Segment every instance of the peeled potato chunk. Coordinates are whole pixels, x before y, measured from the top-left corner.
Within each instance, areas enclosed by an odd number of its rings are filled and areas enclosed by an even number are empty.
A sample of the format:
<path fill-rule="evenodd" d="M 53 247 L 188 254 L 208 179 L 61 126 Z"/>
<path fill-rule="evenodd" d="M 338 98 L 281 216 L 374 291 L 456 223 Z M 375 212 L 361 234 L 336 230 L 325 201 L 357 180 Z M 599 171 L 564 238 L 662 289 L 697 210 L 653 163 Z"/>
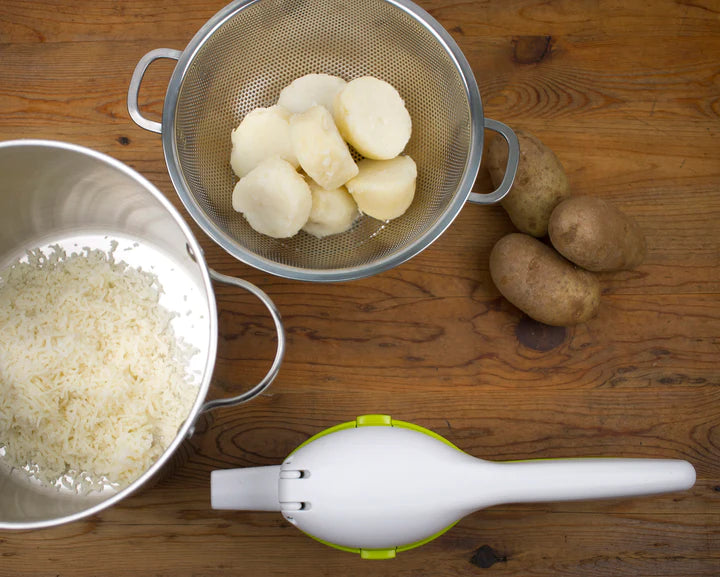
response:
<path fill-rule="evenodd" d="M 275 156 L 281 157 L 294 167 L 298 167 L 298 161 L 291 143 L 289 126 L 290 112 L 282 107 L 276 105 L 268 108 L 257 108 L 248 113 L 237 128 L 231 133 L 232 147 L 230 162 L 232 169 L 239 178 L 243 177 L 263 161 L 270 157 Z"/>
<path fill-rule="evenodd" d="M 398 92 L 392 85 L 375 77 L 365 76 L 350 81 L 335 97 L 333 108 L 334 119 L 343 138 L 365 157 L 373 159 L 392 159 L 403 151 L 410 137 L 412 127 L 411 118 L 403 100 Z"/>
<path fill-rule="evenodd" d="M 329 189 L 338 188 L 358 173 L 358 168 L 353 159 L 346 144 L 341 137 L 329 111 L 321 105 L 315 105 L 302 113 L 293 115 L 290 120 L 290 138 L 301 167 L 314 181 L 324 188 Z"/>
<path fill-rule="evenodd" d="M 278 157 L 272 157 L 262 162 L 239 181 L 235 186 L 232 197 L 232 205 L 235 210 L 242 213 L 253 229 L 260 233 L 276 238 L 288 238 L 299 232 L 308 219 L 312 206 L 312 196 L 308 184 L 289 162 Z"/>
<path fill-rule="evenodd" d="M 293 113 L 301 113 L 315 105 L 322 105 L 332 113 L 334 99 L 338 91 L 346 85 L 346 81 L 339 77 L 326 74 L 309 74 L 296 79 L 281 91 L 277 103 Z"/>
<path fill-rule="evenodd" d="M 309 218 L 302 230 L 319 238 L 347 231 L 359 215 L 358 208 L 353 198 L 347 191 L 345 187 L 341 187 L 328 190 L 311 181 L 309 185 L 312 196 L 312 207 Z"/>
<path fill-rule="evenodd" d="M 390 220 L 401 216 L 411 204 L 414 197 L 416 183 L 417 171 L 415 162 L 408 155 L 402 155 L 389 160 L 364 159 L 358 163 L 359 172 L 357 176 L 346 183 L 346 187 L 356 202 L 360 210 L 367 215 L 380 220 Z"/>

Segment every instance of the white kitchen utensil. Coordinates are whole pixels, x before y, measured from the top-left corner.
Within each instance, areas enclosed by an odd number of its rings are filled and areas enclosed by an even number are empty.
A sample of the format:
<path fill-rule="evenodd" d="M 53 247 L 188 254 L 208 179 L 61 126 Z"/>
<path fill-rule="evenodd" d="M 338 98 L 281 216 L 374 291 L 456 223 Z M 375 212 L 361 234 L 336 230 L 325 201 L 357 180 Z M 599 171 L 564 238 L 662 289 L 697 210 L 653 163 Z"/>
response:
<path fill-rule="evenodd" d="M 393 558 L 396 553 L 422 545 L 444 533 L 463 517 L 480 509 L 502 503 L 571 500 L 633 496 L 689 489 L 695 483 L 695 471 L 691 464 L 683 460 L 596 458 L 559 459 L 501 462 L 490 462 L 468 455 L 434 432 L 384 415 L 366 415 L 322 432 L 302 444 L 285 459 L 282 465 L 213 471 L 211 478 L 211 499 L 213 509 L 280 511 L 287 520 L 312 537 L 330 546 L 360 554 L 365 558 Z"/>

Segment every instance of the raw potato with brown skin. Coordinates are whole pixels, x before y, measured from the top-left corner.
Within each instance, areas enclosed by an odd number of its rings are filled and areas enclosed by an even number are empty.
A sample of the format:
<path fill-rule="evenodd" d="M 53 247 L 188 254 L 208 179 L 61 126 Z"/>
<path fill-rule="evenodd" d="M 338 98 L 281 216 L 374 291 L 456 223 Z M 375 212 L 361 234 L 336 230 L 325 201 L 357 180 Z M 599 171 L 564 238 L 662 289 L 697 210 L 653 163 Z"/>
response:
<path fill-rule="evenodd" d="M 591 271 L 615 271 L 632 269 L 643 262 L 646 252 L 646 243 L 644 234 L 636 222 L 616 207 L 600 198 L 585 196 L 571 197 L 560 203 L 554 210 L 550 219 L 548 232 L 552 243 L 556 250 L 573 263 Z"/>
<path fill-rule="evenodd" d="M 516 133 L 519 143 L 520 156 L 516 176 L 512 188 L 501 202 L 501 204 L 518 230 L 536 237 L 542 237 L 547 234 L 549 218 L 553 210 L 561 201 L 570 196 L 570 186 L 565 170 L 555 154 L 536 137 L 519 129 Z M 501 137 L 497 137 L 489 144 L 487 164 L 493 184 L 497 188 L 504 177 L 508 156 L 507 145 Z"/>
<path fill-rule="evenodd" d="M 600 301 L 600 283 L 594 274 L 576 267 L 542 242 L 526 234 L 512 233 L 500 239 L 493 248 L 490 255 L 490 273 L 494 284 L 506 299 L 533 319 L 546 324 L 556 326 L 570 326 L 585 322 L 597 315 Z"/>

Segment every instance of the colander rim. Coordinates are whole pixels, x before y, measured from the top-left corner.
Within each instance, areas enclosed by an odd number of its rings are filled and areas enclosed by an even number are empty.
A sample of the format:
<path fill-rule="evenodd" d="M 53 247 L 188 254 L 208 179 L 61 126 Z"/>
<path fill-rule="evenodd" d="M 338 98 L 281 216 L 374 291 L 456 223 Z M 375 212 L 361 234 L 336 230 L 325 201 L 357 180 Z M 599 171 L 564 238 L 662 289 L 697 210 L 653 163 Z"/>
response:
<path fill-rule="evenodd" d="M 196 200 L 179 167 L 175 121 L 180 91 L 188 70 L 199 51 L 217 29 L 237 13 L 262 0 L 235 0 L 216 13 L 201 27 L 182 52 L 175 67 L 167 88 L 162 115 L 162 139 L 164 155 L 171 181 L 182 204 L 199 227 L 217 244 L 230 255 L 248 265 L 272 275 L 295 280 L 315 282 L 343 282 L 368 277 L 391 269 L 413 258 L 440 237 L 453 221 L 467 201 L 479 171 L 484 139 L 484 118 L 482 102 L 477 83 L 471 67 L 459 46 L 443 26 L 425 10 L 410 0 L 380 0 L 407 13 L 430 32 L 442 46 L 456 67 L 464 86 L 470 112 L 470 147 L 460 181 L 450 202 L 432 226 L 412 242 L 393 253 L 366 264 L 350 267 L 322 269 L 311 269 L 278 263 L 247 250 L 217 225 Z"/>

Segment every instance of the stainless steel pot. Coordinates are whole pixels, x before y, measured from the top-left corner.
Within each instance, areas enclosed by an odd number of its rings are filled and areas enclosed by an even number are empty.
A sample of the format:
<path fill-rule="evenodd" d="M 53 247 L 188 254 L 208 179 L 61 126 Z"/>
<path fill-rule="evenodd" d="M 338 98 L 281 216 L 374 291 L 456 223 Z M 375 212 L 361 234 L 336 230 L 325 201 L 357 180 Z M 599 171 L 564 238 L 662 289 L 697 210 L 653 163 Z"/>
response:
<path fill-rule="evenodd" d="M 160 304 L 181 313 L 173 322 L 174 332 L 198 349 L 188 368 L 197 374 L 198 393 L 193 405 L 175 438 L 163 454 L 144 474 L 122 491 L 108 487 L 82 495 L 63 488 L 43 487 L 21 471 L 11 469 L 0 457 L 0 529 L 28 529 L 45 527 L 75 520 L 94 514 L 116 503 L 142 487 L 164 467 L 185 439 L 192 433 L 199 414 L 212 408 L 244 402 L 258 395 L 268 387 L 278 373 L 285 349 L 285 336 L 280 315 L 271 299 L 260 289 L 243 280 L 218 274 L 206 265 L 199 245 L 182 217 L 156 187 L 132 169 L 109 156 L 75 145 L 45 140 L 20 140 L 0 143 L 0 269 L 24 255 L 26 250 L 58 244 L 70 253 L 86 247 L 108 250 L 111 240 L 119 243 L 115 258 L 154 272 L 165 290 Z M 212 280 L 230 284 L 249 291 L 260 299 L 271 315 L 277 331 L 277 350 L 269 371 L 259 383 L 238 396 L 206 402 L 216 356 L 218 321 Z"/>

